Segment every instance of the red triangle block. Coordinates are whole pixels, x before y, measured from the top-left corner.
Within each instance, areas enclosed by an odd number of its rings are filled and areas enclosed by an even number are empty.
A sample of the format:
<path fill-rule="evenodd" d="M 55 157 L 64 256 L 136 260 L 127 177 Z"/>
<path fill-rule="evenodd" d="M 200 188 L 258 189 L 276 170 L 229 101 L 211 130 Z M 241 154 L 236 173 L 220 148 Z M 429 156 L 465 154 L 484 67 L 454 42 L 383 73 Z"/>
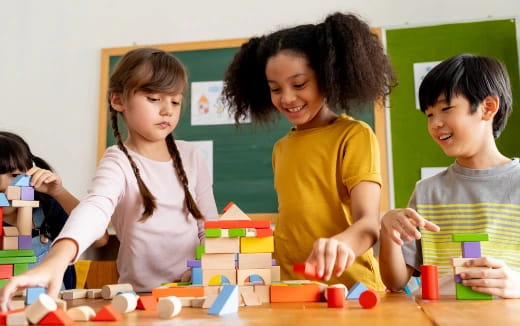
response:
<path fill-rule="evenodd" d="M 92 321 L 118 321 L 122 319 L 123 318 L 121 314 L 110 304 L 108 304 L 101 308 L 97 313 L 91 320 Z"/>
<path fill-rule="evenodd" d="M 143 310 L 148 310 L 148 311 L 152 310 L 156 310 L 157 304 L 157 299 L 153 296 L 140 296 L 137 303 L 136 309 Z"/>
<path fill-rule="evenodd" d="M 65 326 L 72 325 L 74 322 L 72 318 L 62 309 L 57 309 L 57 310 L 49 312 L 43 319 L 42 318 L 38 324 L 39 325 L 61 325 Z"/>
<path fill-rule="evenodd" d="M 17 309 L 4 312 L 0 312 L 0 325 L 6 325 L 6 324 L 7 315 L 14 313 L 20 312 L 25 310 L 25 308 L 19 308 L 21 309 Z"/>

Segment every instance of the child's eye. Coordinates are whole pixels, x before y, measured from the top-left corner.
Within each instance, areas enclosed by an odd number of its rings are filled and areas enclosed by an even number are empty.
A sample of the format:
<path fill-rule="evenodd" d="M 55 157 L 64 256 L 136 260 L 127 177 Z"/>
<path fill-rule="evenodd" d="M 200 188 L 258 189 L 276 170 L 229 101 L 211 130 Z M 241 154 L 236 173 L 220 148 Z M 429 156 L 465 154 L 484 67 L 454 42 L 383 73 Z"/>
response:
<path fill-rule="evenodd" d="M 280 91 L 280 89 L 276 88 L 272 88 L 270 89 L 271 93 L 276 93 Z"/>
<path fill-rule="evenodd" d="M 177 101 L 173 101 L 171 102 L 173 105 L 177 105 L 176 106 L 181 104 L 181 102 Z"/>
<path fill-rule="evenodd" d="M 157 98 L 148 96 L 147 99 L 150 101 L 154 102 L 160 100 Z"/>
<path fill-rule="evenodd" d="M 19 173 L 13 173 L 12 172 L 11 177 L 15 178 L 19 176 L 21 174 Z"/>
<path fill-rule="evenodd" d="M 297 88 L 301 88 L 305 86 L 305 83 L 300 83 L 302 84 L 295 84 L 294 87 Z"/>
<path fill-rule="evenodd" d="M 432 113 L 428 113 L 426 116 L 429 118 L 433 116 L 433 114 Z"/>
<path fill-rule="evenodd" d="M 443 110 L 441 111 L 447 111 L 451 109 L 453 107 L 446 107 L 441 109 Z"/>

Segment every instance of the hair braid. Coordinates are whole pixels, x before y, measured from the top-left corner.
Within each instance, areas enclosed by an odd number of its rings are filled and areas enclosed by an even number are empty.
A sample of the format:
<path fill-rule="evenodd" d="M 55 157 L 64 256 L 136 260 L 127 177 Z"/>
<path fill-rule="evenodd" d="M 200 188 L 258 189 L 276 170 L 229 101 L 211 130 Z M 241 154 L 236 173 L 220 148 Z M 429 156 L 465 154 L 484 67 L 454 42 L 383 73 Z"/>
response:
<path fill-rule="evenodd" d="M 145 184 L 140 175 L 140 172 L 134 161 L 129 154 L 127 149 L 124 145 L 119 131 L 117 120 L 117 112 L 110 105 L 111 122 L 114 135 L 117 145 L 121 151 L 125 154 L 128 159 L 130 163 L 135 176 L 137 180 L 138 187 L 142 197 L 143 202 L 144 210 L 141 217 L 138 221 L 146 221 L 153 213 L 156 208 L 156 199 Z"/>
<path fill-rule="evenodd" d="M 172 158 L 174 167 L 177 173 L 177 175 L 183 187 L 185 194 L 185 203 L 188 210 L 196 219 L 204 219 L 204 218 L 191 194 L 189 190 L 188 183 L 188 179 L 185 172 L 179 152 L 174 139 L 173 134 L 169 134 L 166 139 L 168 150 Z"/>

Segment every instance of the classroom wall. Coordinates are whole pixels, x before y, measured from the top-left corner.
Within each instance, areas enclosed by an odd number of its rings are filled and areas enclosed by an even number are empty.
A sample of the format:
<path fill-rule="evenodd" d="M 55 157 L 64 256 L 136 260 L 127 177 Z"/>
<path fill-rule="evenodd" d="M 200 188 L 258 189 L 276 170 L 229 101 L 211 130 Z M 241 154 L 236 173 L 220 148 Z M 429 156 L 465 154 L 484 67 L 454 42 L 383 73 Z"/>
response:
<path fill-rule="evenodd" d="M 520 1 L 516 0 L 400 0 L 322 0 L 318 1 L 284 0 L 245 1 L 239 0 L 204 1 L 140 0 L 88 0 L 80 1 L 58 0 L 0 0 L 0 129 L 16 132 L 27 140 L 35 153 L 44 157 L 54 166 L 72 192 L 78 196 L 84 195 L 95 168 L 97 142 L 100 48 L 173 43 L 250 37 L 272 31 L 279 27 L 302 23 L 316 23 L 333 11 L 353 11 L 365 18 L 371 25 L 385 28 L 427 25 L 516 17 L 520 12 Z"/>

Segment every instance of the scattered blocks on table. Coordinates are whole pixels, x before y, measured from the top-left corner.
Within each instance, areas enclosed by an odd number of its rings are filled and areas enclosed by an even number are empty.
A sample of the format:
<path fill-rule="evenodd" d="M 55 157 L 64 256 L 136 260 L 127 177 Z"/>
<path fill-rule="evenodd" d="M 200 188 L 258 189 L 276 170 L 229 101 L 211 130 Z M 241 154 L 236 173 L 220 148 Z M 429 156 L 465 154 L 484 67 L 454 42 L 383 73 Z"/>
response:
<path fill-rule="evenodd" d="M 67 313 L 73 320 L 78 321 L 88 321 L 92 319 L 96 314 L 94 310 L 89 306 L 78 306 L 67 310 Z"/>
<path fill-rule="evenodd" d="M 57 310 L 49 312 L 44 318 L 40 320 L 39 325 L 55 325 L 66 326 L 71 325 L 75 322 L 74 321 L 63 309 L 57 309 Z"/>
<path fill-rule="evenodd" d="M 417 290 L 421 286 L 421 282 L 419 277 L 414 277 L 412 276 L 403 289 L 407 295 L 412 295 L 413 292 Z"/>
<path fill-rule="evenodd" d="M 215 315 L 222 315 L 226 314 L 235 313 L 238 311 L 238 285 L 224 285 L 221 291 L 213 303 L 211 307 L 208 312 L 208 314 Z"/>
<path fill-rule="evenodd" d="M 364 283 L 358 282 L 354 284 L 348 292 L 347 299 L 351 300 L 355 300 L 360 298 L 358 297 L 365 291 L 369 289 L 363 284 Z"/>
<path fill-rule="evenodd" d="M 91 321 L 118 321 L 122 319 L 123 318 L 121 314 L 110 304 L 104 306 L 99 310 L 95 316 L 91 318 Z"/>
<path fill-rule="evenodd" d="M 140 296 L 137 301 L 136 309 L 143 310 L 148 310 L 148 311 L 152 310 L 156 310 L 157 306 L 157 298 L 153 296 Z"/>
<path fill-rule="evenodd" d="M 182 309 L 182 304 L 178 297 L 172 296 L 168 296 L 170 297 L 164 297 L 159 299 L 159 301 L 157 305 L 157 312 L 159 317 L 163 319 L 166 319 L 174 317 L 180 313 Z"/>
<path fill-rule="evenodd" d="M 339 287 L 335 287 L 331 286 L 326 289 L 327 306 L 330 308 L 342 308 L 344 307 L 345 299 L 345 288 Z"/>
<path fill-rule="evenodd" d="M 376 306 L 379 302 L 380 301 L 380 297 L 378 293 L 375 291 L 370 289 L 365 291 L 359 296 L 359 302 L 361 306 L 365 309 L 371 309 Z"/>
<path fill-rule="evenodd" d="M 47 292 L 45 288 L 41 287 L 34 287 L 30 288 L 27 288 L 26 295 L 25 305 L 30 305 L 34 303 L 38 298 L 41 294 L 46 294 Z"/>

